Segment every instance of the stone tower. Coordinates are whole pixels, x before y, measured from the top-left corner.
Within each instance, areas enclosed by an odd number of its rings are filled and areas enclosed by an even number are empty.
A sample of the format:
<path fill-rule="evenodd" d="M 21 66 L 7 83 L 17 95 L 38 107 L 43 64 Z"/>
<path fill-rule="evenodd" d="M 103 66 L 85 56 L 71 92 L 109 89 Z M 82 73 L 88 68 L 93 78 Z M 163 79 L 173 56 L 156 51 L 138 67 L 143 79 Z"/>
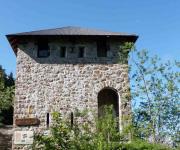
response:
<path fill-rule="evenodd" d="M 126 42 L 135 42 L 139 36 L 132 34 L 128 34 L 117 32 L 111 32 L 74 27 L 64 27 L 60 28 L 36 31 L 14 34 L 6 35 L 17 57 L 16 84 L 14 107 L 14 126 L 13 149 L 23 148 L 28 150 L 28 145 L 32 143 L 32 136 L 34 132 L 47 130 L 50 123 L 51 112 L 56 111 L 60 112 L 64 115 L 68 115 L 76 109 L 82 110 L 85 109 L 90 109 L 97 113 L 101 110 L 102 106 L 112 104 L 114 109 L 115 114 L 119 117 L 120 130 L 122 127 L 122 123 L 121 119 L 124 114 L 130 114 L 130 101 L 123 102 L 122 99 L 127 93 L 129 88 L 128 73 L 128 65 L 126 61 L 119 62 L 120 47 Z M 124 59 L 128 57 L 123 55 Z"/>

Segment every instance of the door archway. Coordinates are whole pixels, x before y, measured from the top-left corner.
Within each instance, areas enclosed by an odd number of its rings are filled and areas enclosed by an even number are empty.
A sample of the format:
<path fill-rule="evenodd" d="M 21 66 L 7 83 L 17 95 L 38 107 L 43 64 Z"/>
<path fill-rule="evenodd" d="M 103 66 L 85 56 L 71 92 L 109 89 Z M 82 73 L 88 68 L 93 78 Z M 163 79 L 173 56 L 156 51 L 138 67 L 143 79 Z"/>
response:
<path fill-rule="evenodd" d="M 108 106 L 112 105 L 113 109 L 113 113 L 114 117 L 119 117 L 119 101 L 118 94 L 116 90 L 112 88 L 105 88 L 101 90 L 98 94 L 98 117 L 100 117 L 104 114 L 103 113 L 104 106 Z"/>

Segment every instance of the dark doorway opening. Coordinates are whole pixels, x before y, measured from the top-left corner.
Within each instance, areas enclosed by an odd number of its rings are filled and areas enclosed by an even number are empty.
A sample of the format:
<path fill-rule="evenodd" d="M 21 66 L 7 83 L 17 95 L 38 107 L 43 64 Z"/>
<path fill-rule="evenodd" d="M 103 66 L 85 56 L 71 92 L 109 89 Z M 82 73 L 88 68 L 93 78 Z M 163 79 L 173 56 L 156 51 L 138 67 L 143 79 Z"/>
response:
<path fill-rule="evenodd" d="M 104 106 L 111 106 L 112 104 L 113 109 L 113 113 L 114 117 L 119 117 L 119 104 L 118 100 L 119 102 L 118 93 L 117 94 L 116 90 L 109 88 L 105 88 L 101 90 L 98 94 L 98 117 L 101 117 L 103 114 Z"/>
<path fill-rule="evenodd" d="M 2 125 L 13 125 L 13 107 L 11 107 L 7 110 L 2 110 L 0 114 L 1 118 L 0 117 Z"/>

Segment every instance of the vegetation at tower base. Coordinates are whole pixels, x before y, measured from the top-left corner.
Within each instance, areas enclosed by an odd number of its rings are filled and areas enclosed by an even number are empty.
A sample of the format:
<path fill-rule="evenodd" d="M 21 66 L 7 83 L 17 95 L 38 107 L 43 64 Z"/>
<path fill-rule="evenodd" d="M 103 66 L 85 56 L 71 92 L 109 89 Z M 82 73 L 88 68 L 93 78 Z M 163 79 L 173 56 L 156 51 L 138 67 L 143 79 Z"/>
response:
<path fill-rule="evenodd" d="M 170 148 L 157 144 L 152 144 L 134 137 L 130 143 L 127 142 L 127 132 L 123 131 L 122 132 L 118 132 L 117 123 L 117 118 L 115 118 L 112 114 L 112 107 L 106 105 L 105 109 L 105 113 L 103 117 L 98 119 L 94 119 L 96 120 L 94 124 L 95 130 L 92 130 L 92 122 L 86 122 L 79 124 L 75 121 L 73 126 L 71 125 L 69 120 L 68 118 L 64 119 L 62 117 L 59 113 L 56 112 L 52 114 L 53 118 L 53 123 L 51 127 L 50 128 L 51 132 L 50 135 L 37 134 L 35 137 L 34 143 L 32 147 L 35 150 L 62 150 L 60 149 L 67 150 L 145 150 L 143 149 L 152 150 L 169 150 Z"/>
<path fill-rule="evenodd" d="M 4 124 L 3 123 L 7 124 L 12 123 L 13 107 L 14 90 L 14 81 L 13 74 L 11 73 L 8 75 L 6 74 L 4 69 L 3 69 L 1 65 L 0 68 L 0 125 Z M 10 118 L 12 119 L 9 119 Z"/>

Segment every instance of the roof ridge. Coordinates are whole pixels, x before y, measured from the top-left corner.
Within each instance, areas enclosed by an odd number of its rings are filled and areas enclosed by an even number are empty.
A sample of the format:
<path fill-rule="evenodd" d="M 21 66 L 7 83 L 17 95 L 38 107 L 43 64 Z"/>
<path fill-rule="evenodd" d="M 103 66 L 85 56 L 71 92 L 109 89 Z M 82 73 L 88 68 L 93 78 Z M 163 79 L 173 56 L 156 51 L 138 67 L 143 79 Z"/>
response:
<path fill-rule="evenodd" d="M 105 35 L 110 36 L 138 36 L 135 34 L 130 34 L 122 32 L 107 31 L 105 30 L 89 28 L 85 27 L 75 26 L 66 26 L 62 27 L 52 28 L 47 29 L 37 30 L 26 32 L 12 34 L 8 34 L 7 36 L 16 35 L 102 35 L 107 36 Z"/>

